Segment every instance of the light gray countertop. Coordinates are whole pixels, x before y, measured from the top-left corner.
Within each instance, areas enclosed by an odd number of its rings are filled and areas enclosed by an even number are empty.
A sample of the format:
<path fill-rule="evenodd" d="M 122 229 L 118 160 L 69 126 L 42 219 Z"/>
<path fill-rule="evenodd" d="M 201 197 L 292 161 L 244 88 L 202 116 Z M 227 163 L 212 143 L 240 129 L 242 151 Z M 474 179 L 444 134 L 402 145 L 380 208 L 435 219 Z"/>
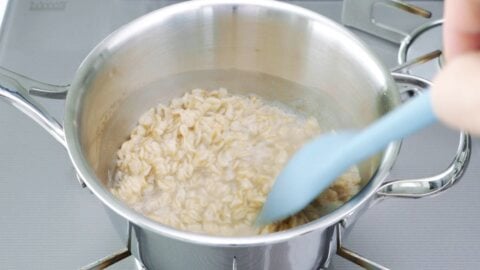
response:
<path fill-rule="evenodd" d="M 25 116 L 4 103 L 0 103 L 0 269 L 76 269 L 121 248 L 122 244 L 112 228 L 100 202 L 75 180 L 73 168 L 64 149 L 50 136 Z M 476 226 L 480 218 L 480 165 L 479 140 L 474 140 L 470 166 L 461 182 L 442 195 L 433 198 L 414 200 L 391 199 L 375 206 L 362 217 L 346 241 L 346 246 L 392 269 L 480 269 L 480 229 Z M 77 67 L 91 48 L 115 28 L 149 11 L 175 1 L 129 0 L 114 0 L 104 1 L 84 0 L 56 1 L 65 3 L 65 8 L 60 10 L 36 9 L 31 5 L 40 1 L 22 1 L 12 1 L 7 11 L 0 38 L 0 65 L 48 83 L 66 84 L 71 80 Z M 448 165 L 456 148 L 457 133 L 437 125 L 406 140 L 391 178 L 419 177 L 437 173 Z M 395 66 L 398 46 L 363 33 L 356 32 L 370 45 L 387 66 Z M 314 10 L 338 21 L 340 17 L 341 1 L 294 1 L 295 3 Z M 63 101 L 41 100 L 47 109 L 61 119 L 63 112 Z M 414 1 L 433 11 L 435 19 L 442 16 L 442 1 Z M 412 29 L 420 21 L 393 15 L 392 20 L 407 29 Z M 334 258 L 334 269 L 358 269 L 354 265 L 339 258 Z M 110 269 L 132 269 L 132 262 L 128 260 Z"/>

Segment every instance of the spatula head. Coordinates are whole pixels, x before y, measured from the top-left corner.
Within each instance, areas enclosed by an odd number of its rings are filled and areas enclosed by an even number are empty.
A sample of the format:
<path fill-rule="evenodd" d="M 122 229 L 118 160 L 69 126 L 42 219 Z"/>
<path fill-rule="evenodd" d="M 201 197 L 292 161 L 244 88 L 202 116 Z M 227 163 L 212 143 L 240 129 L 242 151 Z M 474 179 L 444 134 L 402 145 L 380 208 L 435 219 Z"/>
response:
<path fill-rule="evenodd" d="M 257 219 L 257 225 L 264 225 L 284 219 L 299 212 L 311 203 L 320 193 L 328 188 L 334 181 L 339 176 L 352 165 L 344 163 L 345 158 L 342 158 L 343 147 L 355 136 L 356 132 L 350 132 L 332 133 L 334 132 L 321 135 L 303 146 L 300 150 L 296 152 L 278 176 L 269 194 L 261 212 Z"/>

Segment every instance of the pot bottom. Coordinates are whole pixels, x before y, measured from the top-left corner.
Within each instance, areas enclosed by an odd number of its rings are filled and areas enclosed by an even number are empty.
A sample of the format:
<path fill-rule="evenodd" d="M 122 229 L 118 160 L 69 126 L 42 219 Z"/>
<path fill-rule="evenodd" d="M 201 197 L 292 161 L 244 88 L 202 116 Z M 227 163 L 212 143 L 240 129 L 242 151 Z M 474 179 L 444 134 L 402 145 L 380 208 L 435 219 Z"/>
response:
<path fill-rule="evenodd" d="M 134 260 L 134 269 L 132 270 L 148 270 L 140 261 L 135 258 L 133 258 Z"/>
<path fill-rule="evenodd" d="M 133 262 L 133 266 L 132 270 L 148 270 L 139 260 L 133 257 L 132 256 Z M 335 268 L 331 263 L 330 266 L 326 268 L 322 268 L 322 267 L 316 270 L 335 270 Z M 238 270 L 234 268 L 233 268 L 232 270 Z"/>

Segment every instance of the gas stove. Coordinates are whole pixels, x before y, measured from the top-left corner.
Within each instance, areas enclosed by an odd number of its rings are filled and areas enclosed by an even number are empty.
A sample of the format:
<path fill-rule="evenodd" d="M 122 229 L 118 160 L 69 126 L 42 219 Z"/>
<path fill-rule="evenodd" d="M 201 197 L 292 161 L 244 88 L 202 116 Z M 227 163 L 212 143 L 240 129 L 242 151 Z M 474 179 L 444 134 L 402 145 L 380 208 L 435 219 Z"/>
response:
<path fill-rule="evenodd" d="M 114 231 L 101 203 L 76 180 L 74 170 L 64 149 L 45 132 L 25 116 L 6 104 L 0 104 L 0 261 L 1 269 L 77 269 L 126 247 L 122 237 Z M 361 217 L 343 245 L 391 269 L 479 269 L 480 231 L 476 227 L 480 218 L 480 212 L 476 210 L 480 205 L 480 167 L 479 140 L 473 140 L 473 150 L 469 168 L 460 182 L 442 195 L 420 200 L 391 199 L 374 206 Z M 62 0 L 34 0 L 30 1 L 0 1 L 0 15 L 4 13 L 0 35 L 0 66 L 48 83 L 65 85 L 70 82 L 79 63 L 95 45 L 116 28 L 143 14 L 178 1 L 144 0 Z M 343 23 L 354 27 L 349 28 L 369 45 L 387 67 L 395 67 L 401 62 L 441 49 L 442 1 L 414 1 L 408 2 L 432 12 L 430 18 L 411 15 L 389 5 L 393 1 L 379 0 L 373 13 L 366 16 L 360 10 L 344 14 Z M 423 177 L 435 174 L 447 167 L 457 147 L 458 132 L 436 125 L 404 141 L 401 152 L 390 179 Z M 288 1 L 322 14 L 338 22 L 342 22 L 342 1 Z M 443 62 L 440 57 L 421 65 L 414 66 L 407 72 L 429 79 L 437 73 Z M 37 99 L 58 119 L 62 118 L 64 101 Z M 131 256 L 107 269 L 140 269 L 139 264 Z M 333 260 L 333 269 L 359 269 L 356 265 L 336 256 Z M 361 21 L 370 27 L 358 27 Z"/>

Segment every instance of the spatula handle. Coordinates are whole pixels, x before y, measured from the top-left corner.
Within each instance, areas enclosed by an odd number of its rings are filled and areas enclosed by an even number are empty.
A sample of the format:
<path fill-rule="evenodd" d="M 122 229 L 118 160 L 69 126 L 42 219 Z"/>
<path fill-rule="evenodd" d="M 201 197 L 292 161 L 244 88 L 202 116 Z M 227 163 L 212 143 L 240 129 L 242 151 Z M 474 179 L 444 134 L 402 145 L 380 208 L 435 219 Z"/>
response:
<path fill-rule="evenodd" d="M 387 114 L 376 122 L 363 130 L 356 136 L 352 140 L 348 148 L 352 147 L 356 149 L 360 149 L 363 151 L 354 151 L 359 155 L 350 157 L 358 161 L 371 156 L 384 149 L 390 142 L 398 140 L 408 136 L 413 133 L 431 124 L 435 123 L 437 119 L 433 112 L 430 92 L 426 91 L 401 106 L 397 109 Z"/>

